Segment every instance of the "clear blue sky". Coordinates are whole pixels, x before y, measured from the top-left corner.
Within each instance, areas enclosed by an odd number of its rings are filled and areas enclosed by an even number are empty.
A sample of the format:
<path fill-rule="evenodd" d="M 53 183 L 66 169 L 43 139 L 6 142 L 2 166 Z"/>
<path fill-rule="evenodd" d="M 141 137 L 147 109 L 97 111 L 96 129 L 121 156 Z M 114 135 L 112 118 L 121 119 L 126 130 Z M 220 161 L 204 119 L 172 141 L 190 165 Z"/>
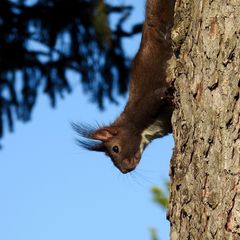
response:
<path fill-rule="evenodd" d="M 45 96 L 41 96 L 33 113 L 32 121 L 26 124 L 18 123 L 14 134 L 8 134 L 4 139 L 3 143 L 4 147 L 0 154 L 0 240 L 7 240 L 137 240 L 150 240 L 149 228 L 156 227 L 161 240 L 168 240 L 169 224 L 165 219 L 166 213 L 152 201 L 151 187 L 155 185 L 164 186 L 164 182 L 168 179 L 169 162 L 172 152 L 173 141 L 171 136 L 156 140 L 146 149 L 138 169 L 131 174 L 123 175 L 113 166 L 110 160 L 103 154 L 84 151 L 78 148 L 73 142 L 74 134 L 68 123 L 75 121 L 94 123 L 95 121 L 107 123 L 112 121 L 121 112 L 127 99 L 121 99 L 118 106 L 108 104 L 106 111 L 100 112 L 82 92 L 79 85 L 64 101 L 59 101 L 56 110 L 51 110 L 48 100 Z M 137 22 L 143 19 L 144 7 L 144 1 L 136 0 L 118 1 L 120 2 L 132 3 L 137 6 L 131 21 Z M 132 56 L 136 51 L 139 44 L 139 38 L 134 38 L 126 42 L 128 53 Z"/>

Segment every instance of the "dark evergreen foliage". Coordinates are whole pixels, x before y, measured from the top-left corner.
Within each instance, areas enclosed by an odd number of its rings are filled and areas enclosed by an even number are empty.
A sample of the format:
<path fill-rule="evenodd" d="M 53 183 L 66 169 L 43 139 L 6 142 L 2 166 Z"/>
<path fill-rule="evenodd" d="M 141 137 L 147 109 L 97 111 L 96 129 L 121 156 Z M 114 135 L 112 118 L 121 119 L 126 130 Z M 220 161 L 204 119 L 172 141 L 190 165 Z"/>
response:
<path fill-rule="evenodd" d="M 14 0 L 0 0 L 0 139 L 3 135 L 4 129 L 8 126 L 12 131 L 15 119 L 26 121 L 30 120 L 32 110 L 36 103 L 38 95 L 43 92 L 48 95 L 52 106 L 55 106 L 58 96 L 63 97 L 66 93 L 70 93 L 72 89 L 68 72 L 73 71 L 78 74 L 80 81 L 84 88 L 84 92 L 91 94 L 93 100 L 98 103 L 99 107 L 103 109 L 105 97 L 114 102 L 117 94 L 124 94 L 127 90 L 129 71 L 129 62 L 124 53 L 122 42 L 123 37 L 129 37 L 141 31 L 141 24 L 133 26 L 131 33 L 124 31 L 123 24 L 131 12 L 132 6 L 112 6 L 107 4 L 102 0 L 38 0 L 34 1 Z M 109 18 L 110 14 L 118 14 L 119 20 L 114 30 L 109 27 Z M 119 90 L 114 94 L 113 89 Z"/>

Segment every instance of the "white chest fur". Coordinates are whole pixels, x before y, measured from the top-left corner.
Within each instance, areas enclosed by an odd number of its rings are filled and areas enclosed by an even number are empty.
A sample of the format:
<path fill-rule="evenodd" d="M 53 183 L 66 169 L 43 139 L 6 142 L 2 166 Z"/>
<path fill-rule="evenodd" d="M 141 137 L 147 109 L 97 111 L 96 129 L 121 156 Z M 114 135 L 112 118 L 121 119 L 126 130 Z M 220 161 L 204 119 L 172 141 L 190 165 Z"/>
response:
<path fill-rule="evenodd" d="M 156 121 L 142 132 L 141 137 L 140 149 L 140 153 L 142 153 L 147 144 L 152 141 L 152 140 L 156 138 L 161 137 L 164 135 L 164 130 L 162 122 L 159 120 Z"/>

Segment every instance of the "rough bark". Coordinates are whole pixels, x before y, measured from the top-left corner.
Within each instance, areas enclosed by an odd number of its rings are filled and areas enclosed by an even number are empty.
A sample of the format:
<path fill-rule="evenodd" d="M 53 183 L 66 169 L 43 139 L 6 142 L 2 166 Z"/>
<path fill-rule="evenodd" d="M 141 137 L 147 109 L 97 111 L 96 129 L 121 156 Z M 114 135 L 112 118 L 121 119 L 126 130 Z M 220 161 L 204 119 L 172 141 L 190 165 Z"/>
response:
<path fill-rule="evenodd" d="M 176 57 L 171 63 L 175 75 L 176 101 L 176 109 L 173 116 L 173 127 L 175 142 L 174 154 L 170 165 L 171 187 L 171 192 L 169 214 L 169 219 L 171 223 L 171 240 L 199 239 L 217 239 L 221 240 L 240 239 L 240 102 L 239 98 L 240 76 L 240 0 L 177 0 L 175 7 L 175 26 L 172 33 Z"/>

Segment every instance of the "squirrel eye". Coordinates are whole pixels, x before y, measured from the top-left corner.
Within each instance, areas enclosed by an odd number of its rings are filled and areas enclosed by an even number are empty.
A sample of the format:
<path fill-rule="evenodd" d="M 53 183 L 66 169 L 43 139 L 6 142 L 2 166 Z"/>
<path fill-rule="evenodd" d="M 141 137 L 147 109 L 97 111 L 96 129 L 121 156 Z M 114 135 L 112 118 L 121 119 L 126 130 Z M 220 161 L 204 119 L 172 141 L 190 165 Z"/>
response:
<path fill-rule="evenodd" d="M 116 153 L 119 153 L 119 147 L 115 145 L 115 146 L 112 147 L 112 151 Z"/>

